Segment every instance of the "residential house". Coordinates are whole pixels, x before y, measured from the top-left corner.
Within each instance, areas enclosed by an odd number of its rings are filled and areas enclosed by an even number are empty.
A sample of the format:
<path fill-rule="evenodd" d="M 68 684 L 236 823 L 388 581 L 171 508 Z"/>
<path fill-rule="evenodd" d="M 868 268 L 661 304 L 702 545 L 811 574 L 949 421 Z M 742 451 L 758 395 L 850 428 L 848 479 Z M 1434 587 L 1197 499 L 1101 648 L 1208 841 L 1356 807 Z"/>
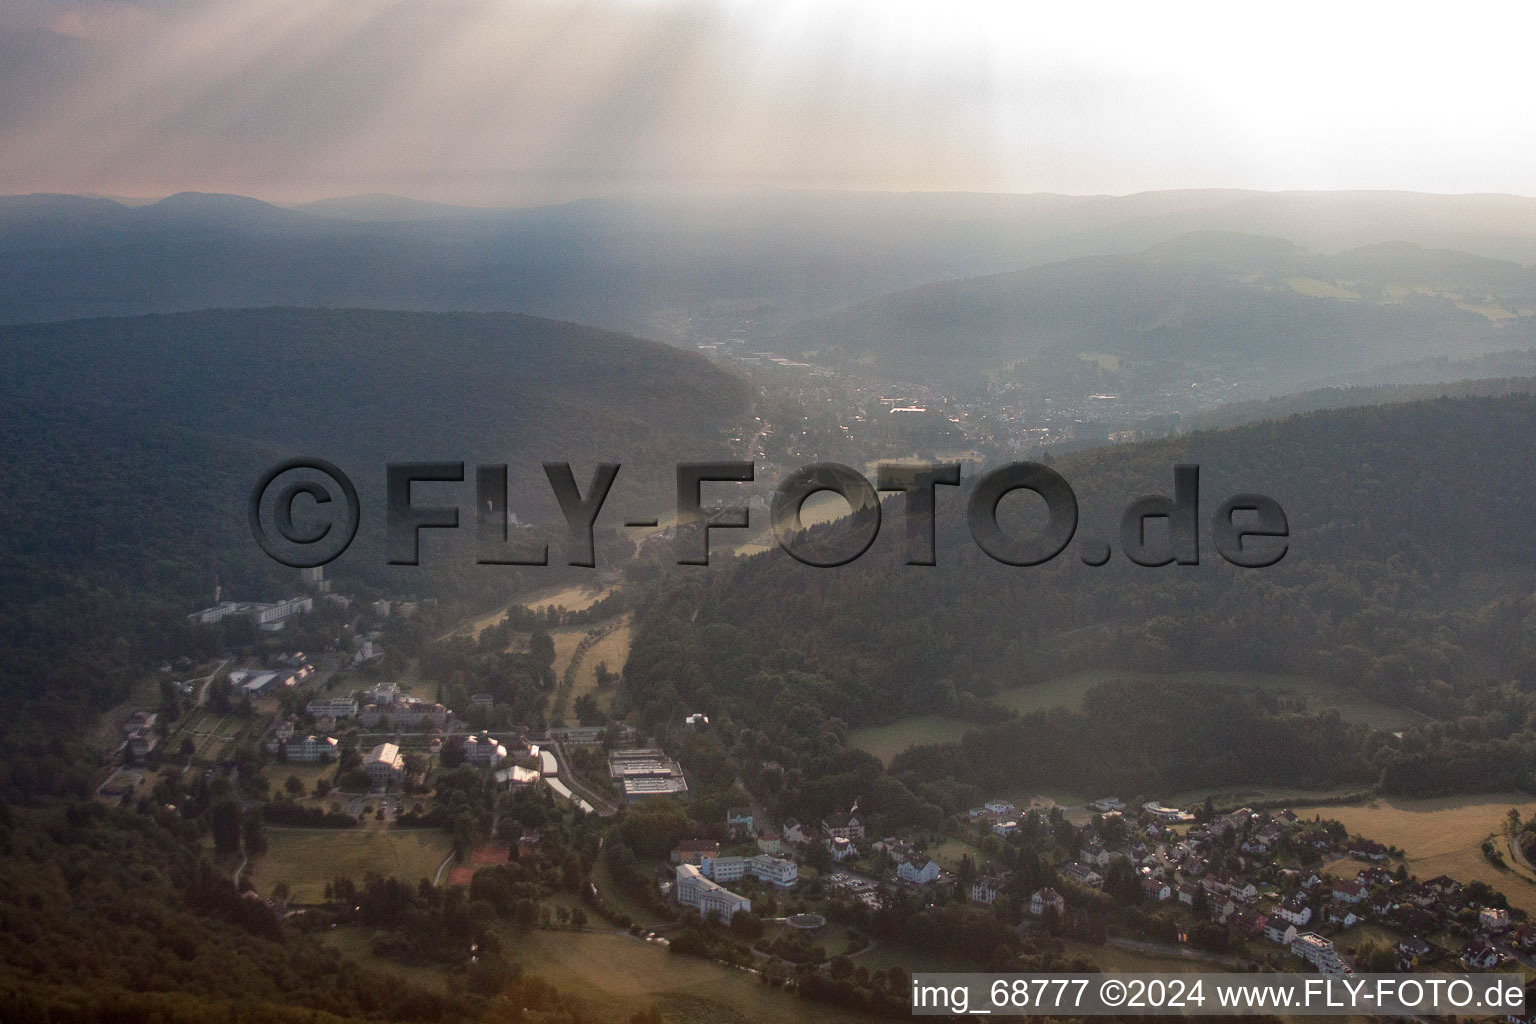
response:
<path fill-rule="evenodd" d="M 1490 932 L 1502 932 L 1508 929 L 1510 925 L 1510 915 L 1507 909 L 1492 907 L 1484 907 L 1479 912 L 1479 926 Z"/>
<path fill-rule="evenodd" d="M 1347 929 L 1363 920 L 1356 912 L 1347 905 L 1337 905 L 1330 907 L 1325 918 L 1331 923 Z"/>
<path fill-rule="evenodd" d="M 1313 914 L 1312 909 L 1299 894 L 1283 899 L 1276 912 L 1281 919 L 1298 926 L 1304 926 L 1311 921 Z"/>
<path fill-rule="evenodd" d="M 726 816 L 726 826 L 729 833 L 739 837 L 751 837 L 756 835 L 754 811 L 749 807 L 734 807 L 728 809 Z"/>
<path fill-rule="evenodd" d="M 1266 920 L 1264 928 L 1264 936 L 1272 942 L 1287 946 L 1295 939 L 1298 933 L 1297 927 L 1275 915 L 1270 915 Z"/>
<path fill-rule="evenodd" d="M 1459 958 L 1463 967 L 1469 970 L 1487 970 L 1497 967 L 1501 961 L 1501 956 L 1492 946 L 1480 943 L 1472 943 L 1464 947 Z"/>
<path fill-rule="evenodd" d="M 1030 913 L 1034 916 L 1043 916 L 1049 911 L 1054 911 L 1058 916 L 1065 913 L 1065 900 L 1054 888 L 1046 887 L 1033 893 L 1030 902 Z"/>
<path fill-rule="evenodd" d="M 971 885 L 969 895 L 972 902 L 987 904 L 994 903 L 999 893 L 1003 891 L 1006 881 L 1005 876 L 992 876 L 978 876 Z"/>
<path fill-rule="evenodd" d="M 1334 900 L 1351 905 L 1357 905 L 1368 896 L 1367 887 L 1358 881 L 1345 880 L 1336 882 L 1332 889 L 1332 896 Z"/>
<path fill-rule="evenodd" d="M 1350 856 L 1360 859 L 1381 862 L 1387 861 L 1389 857 L 1388 847 L 1371 840 L 1354 839 L 1349 842 L 1348 849 Z"/>
<path fill-rule="evenodd" d="M 865 838 L 865 826 L 857 811 L 857 805 L 848 812 L 834 812 L 821 820 L 821 830 L 824 837 L 831 839 L 841 838 L 858 841 Z"/>
<path fill-rule="evenodd" d="M 1172 890 L 1166 880 L 1150 877 L 1142 877 L 1141 882 L 1144 894 L 1148 899 L 1161 902 L 1169 900 L 1172 896 Z"/>
<path fill-rule="evenodd" d="M 1102 876 L 1083 864 L 1074 862 L 1060 868 L 1059 873 L 1064 877 L 1084 886 L 1095 888 L 1102 886 L 1104 880 Z"/>
<path fill-rule="evenodd" d="M 920 885 L 928 884 L 939 877 L 940 869 L 937 863 L 928 857 L 920 855 L 905 861 L 898 866 L 897 873 L 901 880 L 910 883 Z"/>

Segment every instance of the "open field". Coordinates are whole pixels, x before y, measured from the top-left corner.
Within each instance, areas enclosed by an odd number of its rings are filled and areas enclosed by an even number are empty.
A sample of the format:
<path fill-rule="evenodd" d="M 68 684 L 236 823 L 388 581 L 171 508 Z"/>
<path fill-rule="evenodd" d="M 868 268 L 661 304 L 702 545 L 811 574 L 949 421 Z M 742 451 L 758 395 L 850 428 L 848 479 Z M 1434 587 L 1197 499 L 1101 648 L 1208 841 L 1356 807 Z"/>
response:
<path fill-rule="evenodd" d="M 1405 850 L 1409 872 L 1423 878 L 1446 874 L 1461 881 L 1480 880 L 1505 893 L 1511 904 L 1536 914 L 1536 878 L 1509 859 L 1509 870 L 1500 870 L 1484 858 L 1479 847 L 1484 839 L 1497 832 L 1502 850 L 1502 824 L 1509 808 L 1518 807 L 1524 819 L 1536 812 L 1536 803 L 1524 794 L 1498 794 L 1416 800 L 1383 798 L 1360 806 L 1298 806 L 1293 809 L 1304 818 L 1319 814 L 1342 822 L 1351 832 Z"/>
<path fill-rule="evenodd" d="M 1308 677 L 1267 673 L 1200 671 L 1165 674 L 1097 670 L 1076 673 L 1042 682 L 998 691 L 989 700 L 1022 715 L 1057 708 L 1080 709 L 1085 695 L 1093 686 L 1117 680 L 1172 681 L 1257 688 L 1281 692 L 1303 699 L 1308 711 L 1335 709 L 1347 721 L 1389 731 L 1399 731 L 1425 718 L 1415 711 L 1381 704 L 1355 693 Z M 853 731 L 850 743 L 887 763 L 901 752 L 920 744 L 953 741 L 979 726 L 935 713 Z"/>
<path fill-rule="evenodd" d="M 533 610 L 540 610 L 552 606 L 567 611 L 579 611 L 584 610 L 617 590 L 616 586 L 601 587 L 582 584 L 569 584 L 536 591 L 533 595 L 517 603 L 521 607 Z M 446 635 L 467 635 L 478 639 L 483 631 L 501 623 L 506 618 L 510 605 L 465 622 Z"/>
<path fill-rule="evenodd" d="M 606 664 L 609 671 L 617 675 L 621 674 L 628 659 L 631 641 L 631 620 L 627 614 L 615 628 L 587 650 L 577 668 L 570 697 L 572 701 L 588 693 L 596 693 L 599 704 L 606 708 L 612 697 L 612 689 L 605 691 L 597 691 L 597 666 L 601 663 Z"/>
<path fill-rule="evenodd" d="M 960 739 L 966 731 L 975 730 L 979 726 L 941 715 L 924 715 L 885 725 L 868 727 L 856 730 L 849 735 L 849 741 L 852 746 L 871 754 L 887 764 L 897 755 L 912 747 L 932 743 L 950 742 Z"/>
<path fill-rule="evenodd" d="M 455 994 L 455 980 L 447 971 L 423 966 L 407 965 L 372 955 L 371 944 L 374 932 L 362 926 L 346 926 L 321 933 L 321 941 L 357 963 L 385 975 L 398 978 L 426 990 L 450 996 Z"/>
<path fill-rule="evenodd" d="M 619 588 L 615 586 L 602 587 L 579 584 L 565 586 L 549 592 L 542 592 L 522 602 L 522 607 L 537 610 L 552 606 L 565 611 L 582 611 L 603 599 Z"/>
<path fill-rule="evenodd" d="M 359 829 L 349 830 L 293 829 L 267 827 L 268 852 L 254 859 L 248 873 L 258 892 L 268 895 L 275 884 L 283 880 L 289 885 L 293 902 L 318 902 L 323 898 L 324 886 L 338 877 L 347 877 L 360 884 L 367 872 L 396 877 L 413 884 L 422 878 L 433 879 L 441 862 L 450 854 L 451 839 L 436 829 Z"/>
<path fill-rule="evenodd" d="M 1360 298 L 1360 294 L 1314 278 L 1298 277 L 1287 277 L 1286 284 L 1296 293 L 1314 297 L 1347 300 L 1356 300 Z"/>
<path fill-rule="evenodd" d="M 979 870 L 986 862 L 988 858 L 975 846 L 969 842 L 955 837 L 948 837 L 941 843 L 927 850 L 928 855 L 944 869 L 953 872 L 958 871 L 962 858 L 968 855 Z"/>
<path fill-rule="evenodd" d="M 267 778 L 274 793 L 282 792 L 286 794 L 285 784 L 290 777 L 297 778 L 303 786 L 302 794 L 307 796 L 313 793 L 317 780 L 324 779 L 334 782 L 338 766 L 333 762 L 314 762 L 296 763 L 272 762 L 267 765 L 263 773 Z"/>
<path fill-rule="evenodd" d="M 610 1018 L 630 1014 L 649 1005 L 657 1006 L 671 1024 L 700 1024 L 719 1021 L 796 1024 L 808 1018 L 840 1024 L 866 1024 L 874 1018 L 844 1011 L 827 1004 L 810 1002 L 766 986 L 755 975 L 697 958 L 669 954 L 665 949 L 626 934 L 603 932 L 534 931 L 506 937 L 507 957 L 521 964 L 528 974 L 542 978 L 593 1003 Z"/>
<path fill-rule="evenodd" d="M 1000 691 L 990 699 L 1021 714 L 1058 707 L 1080 708 L 1084 694 L 1095 685 L 1116 680 L 1170 681 L 1255 688 L 1285 693 L 1303 699 L 1309 711 L 1336 709 L 1344 720 L 1388 731 L 1400 730 L 1426 719 L 1418 712 L 1379 703 L 1356 693 L 1309 677 L 1270 673 L 1199 671 L 1164 674 L 1099 670 L 1078 673 L 1037 684 Z"/>
<path fill-rule="evenodd" d="M 555 630 L 550 633 L 555 649 L 553 668 L 556 680 L 562 679 L 565 671 L 582 639 L 587 635 L 588 627 Z"/>
<path fill-rule="evenodd" d="M 602 858 L 597 858 L 592 871 L 592 880 L 603 899 L 624 913 L 628 914 L 632 920 L 644 926 L 650 926 L 660 923 L 661 919 L 653 912 L 618 887 Z"/>

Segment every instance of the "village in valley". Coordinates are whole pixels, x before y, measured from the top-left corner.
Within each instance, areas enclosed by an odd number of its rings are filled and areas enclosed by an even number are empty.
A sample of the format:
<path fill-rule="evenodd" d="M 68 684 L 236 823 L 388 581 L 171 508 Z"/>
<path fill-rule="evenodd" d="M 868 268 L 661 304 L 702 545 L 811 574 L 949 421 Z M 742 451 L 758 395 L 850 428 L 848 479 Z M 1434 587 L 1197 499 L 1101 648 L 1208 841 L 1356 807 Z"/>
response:
<path fill-rule="evenodd" d="M 1487 881 L 1410 874 L 1404 851 L 1353 832 L 1318 808 L 1300 814 L 1273 800 L 1235 807 L 1107 797 L 1088 803 L 994 799 L 921 829 L 888 827 L 856 802 L 807 820 L 768 811 L 773 796 L 745 783 L 704 785 L 685 759 L 692 742 L 715 742 L 720 725 L 699 711 L 648 734 L 616 717 L 592 722 L 597 690 L 586 693 L 578 725 L 540 718 L 521 722 L 496 694 L 424 679 L 414 660 L 407 679 L 383 679 L 387 651 L 419 613 L 414 602 L 338 600 L 315 574 L 313 594 L 273 604 L 225 604 L 193 614 L 201 626 L 234 616 L 256 628 L 246 656 L 178 666 L 192 677 L 160 684 L 161 705 L 137 709 L 121 720 L 120 765 L 97 792 L 105 800 L 172 815 L 224 804 L 230 824 L 213 814 L 212 849 L 242 888 L 300 926 L 366 937 L 374 957 L 443 963 L 448 953 L 401 952 L 402 939 L 371 929 L 390 916 L 379 908 L 413 885 L 490 901 L 515 924 L 565 933 L 565 943 L 604 932 L 651 947 L 720 961 L 820 998 L 842 998 L 816 986 L 851 977 L 894 1005 L 907 971 L 944 968 L 1093 969 L 1107 952 L 1147 969 L 1284 970 L 1332 974 L 1536 970 L 1536 924 Z M 283 624 L 309 622 L 317 604 L 331 613 L 343 639 L 313 656 L 287 647 Z M 565 708 L 580 656 L 614 627 L 580 621 L 561 642 L 569 660 L 552 701 Z M 935 953 L 911 944 L 910 930 L 926 920 L 971 933 Z M 1504 843 L 1483 843 L 1489 864 L 1521 859 L 1519 811 L 1511 808 Z"/>

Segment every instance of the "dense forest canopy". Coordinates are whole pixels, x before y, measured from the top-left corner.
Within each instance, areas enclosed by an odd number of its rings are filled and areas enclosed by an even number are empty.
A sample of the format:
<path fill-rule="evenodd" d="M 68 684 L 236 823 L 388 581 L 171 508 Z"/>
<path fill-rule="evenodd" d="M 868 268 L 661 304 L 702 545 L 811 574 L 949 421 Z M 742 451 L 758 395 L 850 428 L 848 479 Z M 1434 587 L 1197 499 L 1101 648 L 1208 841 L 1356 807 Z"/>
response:
<path fill-rule="evenodd" d="M 1536 425 L 1536 397 L 1513 394 L 1328 412 L 1073 456 L 1054 465 L 1074 487 L 1082 512 L 1077 543 L 1045 566 L 1014 569 L 981 553 L 965 527 L 966 488 L 939 488 L 937 567 L 906 566 L 899 497 L 888 502 L 880 538 L 861 560 L 834 570 L 810 568 L 777 551 L 668 580 L 638 610 L 640 628 L 625 680 L 633 704 L 652 722 L 696 710 L 725 715 L 764 736 L 763 759 L 796 763 L 848 728 L 938 711 L 976 721 L 983 740 L 922 764 L 924 776 L 1062 783 L 1067 775 L 1113 787 L 1138 776 L 1186 788 L 1215 779 L 1300 783 L 1377 781 L 1416 791 L 1530 785 L 1536 734 L 1527 731 L 1536 681 L 1536 542 L 1522 526 L 1536 464 L 1508 454 Z M 1390 742 L 1390 757 L 1365 731 L 1286 708 L 1190 687 L 1091 698 L 1088 713 L 1012 718 L 989 700 L 998 691 L 1089 668 L 1166 672 L 1195 669 L 1301 673 L 1437 720 Z M 1175 463 L 1201 466 L 1201 565 L 1142 568 L 1116 555 L 1100 569 L 1078 559 L 1078 543 L 1091 537 L 1118 545 L 1118 513 L 1140 494 L 1172 494 Z M 1278 566 L 1239 570 L 1215 555 L 1208 520 L 1227 495 L 1255 490 L 1279 501 L 1289 517 L 1290 550 Z M 1486 744 L 1454 756 L 1447 744 Z M 1211 732 L 1217 721 L 1242 735 Z"/>

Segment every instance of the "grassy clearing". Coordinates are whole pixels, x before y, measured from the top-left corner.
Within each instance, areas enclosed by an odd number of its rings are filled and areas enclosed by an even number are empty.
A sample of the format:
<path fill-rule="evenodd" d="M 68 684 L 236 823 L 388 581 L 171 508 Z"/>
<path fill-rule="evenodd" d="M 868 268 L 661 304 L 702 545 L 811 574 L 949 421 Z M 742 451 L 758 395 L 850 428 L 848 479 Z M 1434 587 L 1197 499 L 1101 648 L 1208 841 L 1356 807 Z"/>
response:
<path fill-rule="evenodd" d="M 795 1024 L 808 1018 L 847 1024 L 866 1024 L 874 1018 L 807 1001 L 762 984 L 755 975 L 696 958 L 669 954 L 665 949 L 626 934 L 536 931 L 507 937 L 505 944 L 509 958 L 521 964 L 529 975 L 538 976 L 589 1001 L 609 1019 L 626 1016 L 652 1004 L 660 1008 L 669 1023 L 686 1024 L 721 1021 L 750 1021 L 765 1024 Z"/>
<path fill-rule="evenodd" d="M 616 627 L 590 648 L 584 655 L 577 668 L 570 698 L 572 701 L 588 693 L 596 692 L 599 704 L 606 708 L 612 697 L 612 691 L 597 691 L 597 665 L 604 663 L 612 674 L 622 674 L 629 655 L 631 640 L 631 619 L 627 614 Z"/>
<path fill-rule="evenodd" d="M 1424 720 L 1422 715 L 1407 709 L 1380 704 L 1351 691 L 1309 677 L 1269 673 L 1198 671 L 1164 674 L 1097 670 L 1080 672 L 1039 683 L 1002 690 L 991 696 L 990 701 L 1022 715 L 1057 708 L 1081 710 L 1085 694 L 1097 684 L 1123 680 L 1151 682 L 1161 680 L 1265 689 L 1301 698 L 1310 711 L 1336 710 L 1347 721 L 1389 731 L 1399 731 Z M 896 723 L 859 729 L 850 734 L 850 743 L 887 763 L 898 754 L 920 744 L 955 741 L 978 725 L 936 714 L 906 719 Z"/>
<path fill-rule="evenodd" d="M 333 948 L 347 958 L 382 975 L 400 979 L 432 992 L 451 996 L 456 994 L 456 980 L 446 971 L 428 967 L 407 965 L 372 955 L 371 947 L 374 931 L 358 926 L 346 926 L 323 932 L 320 937 L 322 943 Z"/>
<path fill-rule="evenodd" d="M 1093 946 L 1074 940 L 1064 940 L 1067 954 L 1085 956 L 1095 961 L 1103 972 L 1120 974 L 1129 973 L 1197 973 L 1220 972 L 1224 969 L 1218 964 L 1202 960 L 1178 956 L 1161 956 L 1150 953 L 1110 945 Z"/>
<path fill-rule="evenodd" d="M 533 610 L 541 610 L 551 605 L 565 611 L 583 611 L 617 590 L 615 586 L 602 587 L 580 584 L 564 586 L 551 592 L 545 592 L 521 602 L 522 607 Z"/>
<path fill-rule="evenodd" d="M 360 883 L 368 872 L 397 877 L 412 884 L 422 878 L 433 879 L 441 862 L 450 854 L 451 840 L 446 834 L 430 829 L 373 829 L 345 830 L 267 828 L 268 852 L 253 860 L 248 874 L 257 891 L 267 895 L 278 881 L 288 882 L 293 902 L 319 902 L 326 884 L 341 876 Z"/>
<path fill-rule="evenodd" d="M 1117 373 L 1120 368 L 1120 356 L 1111 354 L 1088 351 L 1076 353 L 1077 358 L 1097 365 L 1104 370 L 1111 373 Z"/>
<path fill-rule="evenodd" d="M 965 732 L 979 728 L 974 724 L 938 715 L 924 715 L 885 725 L 868 727 L 856 730 L 849 735 L 850 745 L 871 754 L 887 764 L 897 755 L 915 746 L 959 740 Z"/>
<path fill-rule="evenodd" d="M 286 782 L 290 777 L 297 778 L 303 786 L 301 794 L 307 796 L 313 793 L 317 780 L 324 779 L 334 782 L 337 768 L 335 763 L 319 762 L 293 763 L 271 762 L 263 769 L 263 775 L 267 778 L 273 793 L 286 793 Z"/>
<path fill-rule="evenodd" d="M 1001 691 L 992 698 L 994 702 L 1022 714 L 1059 707 L 1080 709 L 1084 695 L 1094 686 L 1116 680 L 1189 682 L 1260 689 L 1287 694 L 1302 699 L 1309 711 L 1336 710 L 1347 721 L 1389 731 L 1398 731 L 1425 720 L 1422 715 L 1407 709 L 1381 704 L 1352 691 L 1310 677 L 1275 673 L 1195 671 L 1166 674 L 1097 670 L 1078 673 L 1037 684 Z"/>
<path fill-rule="evenodd" d="M 1358 300 L 1361 296 L 1355 292 L 1340 288 L 1332 284 L 1313 278 L 1299 276 L 1287 278 L 1286 283 L 1296 293 L 1314 297 L 1347 300 Z"/>
<path fill-rule="evenodd" d="M 592 879 L 603 899 L 624 913 L 628 914 L 632 920 L 648 927 L 660 923 L 660 918 L 644 905 L 633 899 L 616 884 L 602 858 L 598 858 L 593 868 Z"/>
<path fill-rule="evenodd" d="M 1445 874 L 1464 882 L 1480 880 L 1503 892 L 1513 905 L 1536 914 L 1536 878 L 1505 855 L 1510 867 L 1502 871 L 1483 857 L 1480 847 L 1483 840 L 1498 832 L 1501 841 L 1503 823 L 1509 807 L 1518 807 L 1524 819 L 1536 812 L 1536 804 L 1524 794 L 1497 794 L 1417 800 L 1383 799 L 1359 806 L 1294 807 L 1297 814 L 1309 818 L 1315 814 L 1338 820 L 1352 832 L 1406 851 L 1408 871 L 1422 878 Z"/>
<path fill-rule="evenodd" d="M 968 855 L 979 870 L 989 859 L 977 847 L 966 841 L 955 837 L 948 837 L 941 843 L 927 850 L 928 855 L 944 869 L 953 872 L 958 871 L 962 858 Z"/>

